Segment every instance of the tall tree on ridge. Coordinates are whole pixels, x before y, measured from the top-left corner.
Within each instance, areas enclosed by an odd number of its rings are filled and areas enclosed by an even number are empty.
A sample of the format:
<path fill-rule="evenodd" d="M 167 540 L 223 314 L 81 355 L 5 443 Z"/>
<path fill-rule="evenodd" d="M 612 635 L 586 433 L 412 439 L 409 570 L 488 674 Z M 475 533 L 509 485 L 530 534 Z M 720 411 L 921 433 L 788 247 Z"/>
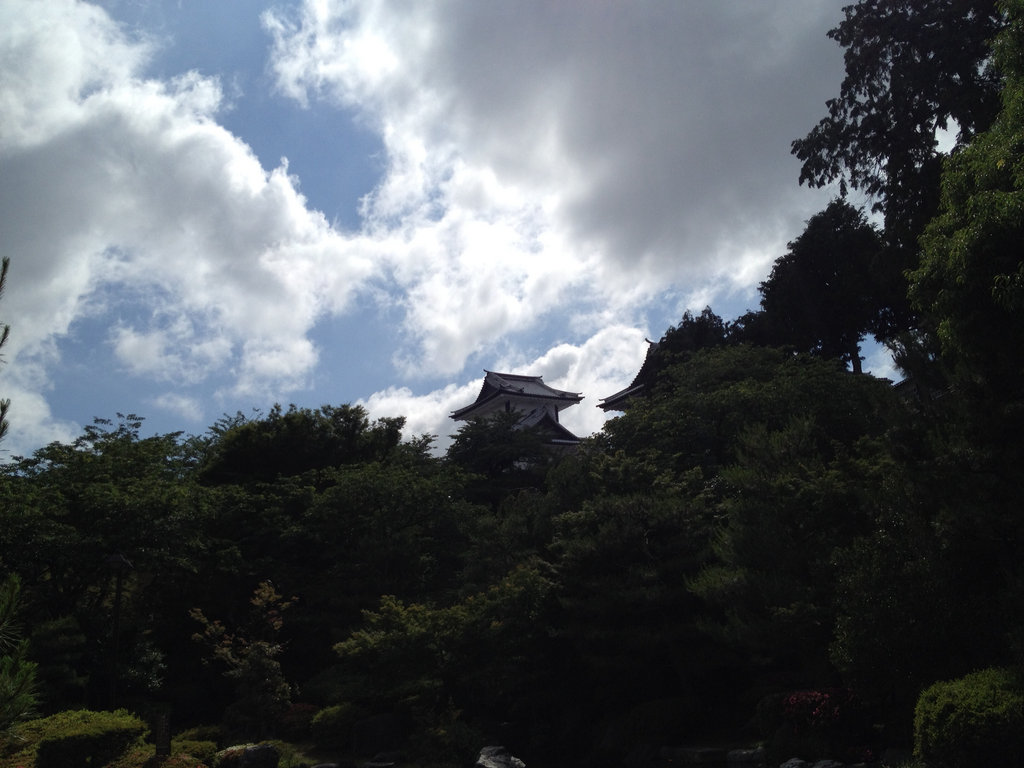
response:
<path fill-rule="evenodd" d="M 881 248 L 879 235 L 862 213 L 843 200 L 834 200 L 827 208 L 810 219 L 803 233 L 789 244 L 789 251 L 776 261 L 768 279 L 761 284 L 763 319 L 773 343 L 794 347 L 800 351 L 836 359 L 851 365 L 854 372 L 861 373 L 860 343 L 867 332 L 877 332 L 883 308 L 878 299 L 878 286 L 874 276 Z"/>
<path fill-rule="evenodd" d="M 818 188 L 838 181 L 844 194 L 848 187 L 862 191 L 875 200 L 874 209 L 885 216 L 887 281 L 892 287 L 889 335 L 895 335 L 909 324 L 910 310 L 906 303 L 903 270 L 917 266 L 917 238 L 938 208 L 942 158 L 936 134 L 942 129 L 955 130 L 958 147 L 989 127 L 999 110 L 1000 77 L 992 65 L 989 43 L 1006 21 L 994 0 L 862 0 L 844 8 L 845 19 L 827 34 L 844 48 L 846 74 L 837 97 L 827 101 L 828 114 L 805 137 L 792 142 L 792 152 L 802 163 L 800 182 Z"/>

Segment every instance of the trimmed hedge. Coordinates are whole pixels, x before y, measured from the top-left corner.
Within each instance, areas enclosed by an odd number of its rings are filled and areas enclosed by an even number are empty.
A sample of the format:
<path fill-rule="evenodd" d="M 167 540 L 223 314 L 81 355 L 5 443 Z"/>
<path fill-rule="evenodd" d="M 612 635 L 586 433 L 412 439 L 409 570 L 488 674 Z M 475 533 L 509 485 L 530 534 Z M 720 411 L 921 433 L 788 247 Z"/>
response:
<path fill-rule="evenodd" d="M 207 740 L 199 740 L 175 738 L 171 740 L 171 755 L 187 755 L 195 758 L 199 761 L 208 764 L 212 763 L 215 756 L 218 750 L 218 746 L 216 742 Z"/>
<path fill-rule="evenodd" d="M 347 750 L 351 745 L 352 727 L 362 714 L 360 709 L 351 703 L 341 703 L 321 709 L 312 719 L 310 725 L 310 731 L 313 742 L 321 749 L 336 750 Z"/>
<path fill-rule="evenodd" d="M 20 765 L 33 764 L 38 768 L 83 768 L 87 766 L 101 766 L 113 762 L 133 745 L 139 743 L 148 729 L 142 720 L 126 711 L 106 712 L 76 710 L 61 712 L 51 716 L 26 722 L 21 730 L 22 744 L 20 750 L 5 752 L 0 764 Z"/>
<path fill-rule="evenodd" d="M 1019 670 L 993 668 L 980 671 L 952 681 L 935 683 L 921 694 L 916 705 L 914 726 L 915 754 L 931 768 L 974 768 L 978 766 L 1024 766 L 1024 678 Z"/>

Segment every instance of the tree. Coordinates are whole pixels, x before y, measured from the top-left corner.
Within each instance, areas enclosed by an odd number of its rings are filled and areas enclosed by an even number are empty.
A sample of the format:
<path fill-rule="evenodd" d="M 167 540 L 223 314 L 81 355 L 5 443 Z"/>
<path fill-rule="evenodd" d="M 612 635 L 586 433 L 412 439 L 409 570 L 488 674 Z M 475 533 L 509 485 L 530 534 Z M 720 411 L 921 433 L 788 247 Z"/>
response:
<path fill-rule="evenodd" d="M 458 763 L 474 756 L 484 736 L 472 729 L 512 720 L 525 729 L 533 746 L 549 738 L 553 718 L 563 715 L 564 707 L 541 707 L 559 695 L 559 686 L 552 684 L 555 639 L 550 628 L 553 584 L 534 563 L 526 563 L 497 578 L 490 587 L 447 605 L 407 603 L 390 594 L 381 596 L 378 608 L 364 612 L 364 624 L 335 646 L 349 683 L 345 694 L 349 700 L 364 701 L 377 711 L 391 711 L 399 702 L 410 709 L 414 721 L 413 748 L 428 762 Z"/>
<path fill-rule="evenodd" d="M 495 413 L 483 418 L 474 418 L 463 424 L 455 435 L 446 455 L 447 460 L 471 475 L 467 487 L 467 495 L 471 500 L 496 505 L 507 495 L 525 488 L 538 488 L 542 486 L 547 471 L 556 460 L 557 455 L 538 428 L 520 425 L 523 413 L 513 411 Z"/>
<path fill-rule="evenodd" d="M 6 566 L 21 576 L 24 592 L 24 611 L 38 641 L 32 648 L 33 658 L 40 663 L 39 678 L 44 685 L 62 680 L 88 683 L 85 691 L 76 686 L 46 689 L 46 706 L 108 704 L 113 674 L 135 694 L 159 683 L 159 655 L 150 641 L 156 636 L 158 649 L 175 633 L 162 611 L 152 611 L 151 604 L 170 605 L 180 599 L 184 583 L 191 580 L 207 542 L 202 530 L 201 500 L 190 478 L 190 468 L 176 434 L 141 438 L 141 418 L 130 415 L 121 417 L 116 426 L 104 419 L 90 426 L 71 444 L 53 443 L 3 466 L 0 472 L 0 546 Z M 122 573 L 122 597 L 117 601 L 118 571 L 111 565 L 120 553 L 135 565 L 130 572 Z M 58 648 L 60 670 L 51 668 L 58 654 L 41 655 Z"/>
<path fill-rule="evenodd" d="M 278 637 L 283 625 L 283 614 L 295 601 L 283 598 L 269 581 L 257 585 L 250 602 L 252 606 L 248 622 L 230 632 L 219 620 L 209 620 L 198 607 L 190 611 L 191 617 L 202 625 L 202 631 L 194 634 L 193 639 L 206 646 L 211 660 L 226 666 L 225 676 L 234 681 L 236 692 L 235 700 L 225 713 L 225 727 L 233 737 L 262 739 L 272 735 L 279 718 L 287 709 L 291 699 L 291 688 L 285 679 L 278 658 L 284 649 Z"/>
<path fill-rule="evenodd" d="M 345 404 L 337 407 L 325 405 L 315 410 L 290 406 L 286 411 L 276 404 L 265 418 L 246 420 L 230 419 L 223 430 L 218 430 L 210 437 L 200 474 L 204 482 L 211 484 L 270 481 L 280 476 L 290 476 L 341 465 L 383 459 L 400 444 L 404 418 L 382 418 L 371 423 L 364 408 Z"/>
<path fill-rule="evenodd" d="M 962 145 L 989 126 L 998 112 L 1000 80 L 991 65 L 989 42 L 1005 22 L 993 0 L 861 0 L 844 8 L 844 20 L 827 34 L 845 48 L 846 73 L 838 97 L 827 101 L 828 113 L 805 138 L 793 141 L 792 150 L 802 164 L 800 181 L 817 187 L 839 180 L 843 190 L 848 185 L 876 198 L 888 221 L 922 225 L 934 211 L 941 160 L 937 148 L 936 131 L 950 127 L 958 131 L 957 142 Z"/>
<path fill-rule="evenodd" d="M 846 73 L 838 96 L 827 102 L 828 114 L 804 138 L 793 141 L 792 152 L 802 162 L 800 182 L 819 187 L 838 181 L 844 194 L 848 186 L 864 192 L 875 200 L 875 210 L 884 213 L 886 246 L 885 281 L 895 288 L 884 297 L 891 309 L 889 336 L 911 326 L 902 271 L 917 266 L 917 238 L 937 209 L 942 156 L 938 148 L 937 130 L 954 130 L 959 147 L 990 126 L 999 108 L 1000 79 L 992 64 L 989 42 L 1006 21 L 993 0 L 860 0 L 844 9 L 845 19 L 827 34 L 845 48 Z"/>
<path fill-rule="evenodd" d="M 0 738 L 9 736 L 18 722 L 29 718 L 34 714 L 37 701 L 35 678 L 36 665 L 27 659 L 28 641 L 21 637 L 21 629 L 17 622 L 20 587 L 20 579 L 14 574 L 7 576 L 0 584 Z"/>
<path fill-rule="evenodd" d="M 1020 398 L 1023 368 L 1018 350 L 1024 335 L 1024 258 L 1019 247 L 1024 231 L 1024 52 L 1019 4 L 1011 1 L 1003 5 L 1011 12 L 1011 23 L 999 39 L 997 58 L 1006 77 L 1002 112 L 993 127 L 950 158 L 943 176 L 941 212 L 925 231 L 921 266 L 911 274 L 911 297 L 916 307 L 930 319 L 940 342 L 943 358 L 956 369 L 959 385 L 1003 402 Z"/>
<path fill-rule="evenodd" d="M 791 346 L 800 351 L 836 359 L 852 366 L 854 372 L 861 373 L 860 343 L 868 332 L 878 330 L 882 307 L 877 299 L 881 289 L 874 278 L 882 245 L 879 236 L 862 213 L 842 199 L 836 199 L 823 211 L 810 218 L 803 233 L 789 244 L 789 251 L 776 261 L 767 280 L 760 285 L 761 303 L 767 330 L 776 345 Z"/>
<path fill-rule="evenodd" d="M 802 357 L 780 360 L 771 371 L 705 394 L 727 415 L 737 406 L 739 424 L 729 430 L 721 467 L 716 478 L 717 498 L 713 511 L 717 526 L 710 539 L 714 556 L 690 586 L 706 605 L 704 628 L 747 661 L 753 678 L 798 686 L 834 683 L 827 650 L 833 624 L 835 582 L 832 554 L 872 528 L 882 483 L 887 432 L 898 406 L 889 382 L 844 371 L 833 362 Z M 708 426 L 726 423 L 720 415 Z"/>
<path fill-rule="evenodd" d="M 955 496 L 945 502 L 961 508 L 949 510 L 949 520 L 969 520 L 969 529 L 984 540 L 984 565 L 998 569 L 1001 584 L 998 590 L 1011 645 L 1024 657 L 1024 634 L 1019 630 L 1024 609 L 1024 570 L 1020 568 L 1019 547 L 1024 535 L 1018 500 L 1024 457 L 1024 366 L 1019 351 L 1024 341 L 1024 256 L 1019 245 L 1024 239 L 1024 2 L 1009 0 L 1000 6 L 1007 15 L 1008 25 L 995 41 L 995 58 L 1005 78 L 1002 110 L 992 127 L 950 158 L 943 174 L 942 209 L 923 235 L 921 266 L 910 275 L 912 300 L 928 321 L 940 344 L 940 361 L 950 373 L 951 395 L 942 399 L 942 414 L 947 432 L 946 453 L 957 461 L 960 482 Z"/>

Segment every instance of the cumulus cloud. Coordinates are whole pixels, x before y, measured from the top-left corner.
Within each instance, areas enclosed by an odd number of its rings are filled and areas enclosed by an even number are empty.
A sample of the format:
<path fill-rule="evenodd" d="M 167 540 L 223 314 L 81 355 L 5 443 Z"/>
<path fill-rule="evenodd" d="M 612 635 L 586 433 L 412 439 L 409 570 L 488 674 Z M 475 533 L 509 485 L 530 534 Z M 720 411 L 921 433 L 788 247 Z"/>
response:
<path fill-rule="evenodd" d="M 274 38 L 272 68 L 280 91 L 306 105 L 319 98 L 354 110 L 381 135 L 387 152 L 386 175 L 364 205 L 368 229 L 400 233 L 407 247 L 388 250 L 393 273 L 404 289 L 406 347 L 400 359 L 405 371 L 456 372 L 465 360 L 507 334 L 526 332 L 547 313 L 570 311 L 581 332 L 594 334 L 600 326 L 585 323 L 594 316 L 627 318 L 655 295 L 682 287 L 696 297 L 749 294 L 818 199 L 797 187 L 788 143 L 811 125 L 839 70 L 838 50 L 828 66 L 806 67 L 810 50 L 823 60 L 824 31 L 837 15 L 839 4 L 803 0 L 717 4 L 673 3 L 423 3 L 398 7 L 390 0 L 361 2 L 305 2 L 300 13 L 267 12 L 263 23 Z"/>
<path fill-rule="evenodd" d="M 15 264 L 4 312 L 18 321 L 10 346 L 10 388 L 19 401 L 42 383 L 29 381 L 30 362 L 55 364 L 53 340 L 65 336 L 76 319 L 112 311 L 122 313 L 108 340 L 126 371 L 136 375 L 188 384 L 230 371 L 227 392 L 264 397 L 305 385 L 316 364 L 318 355 L 307 334 L 324 314 L 341 312 L 375 271 L 373 245 L 335 232 L 320 212 L 311 210 L 284 162 L 267 172 L 247 145 L 216 122 L 224 100 L 218 79 L 189 72 L 168 81 L 147 80 L 140 74 L 152 51 L 151 43 L 130 36 L 96 6 L 65 0 L 29 5 L 3 0 L 0 15 L 8 23 L 0 40 L 0 62 L 6 75 L 0 80 L 0 161 L 4 170 L 0 194 L 0 246 Z"/>
<path fill-rule="evenodd" d="M 491 369 L 501 372 L 542 376 L 546 383 L 556 388 L 582 393 L 585 399 L 559 416 L 562 424 L 579 436 L 587 436 L 599 430 L 609 415 L 597 407 L 600 400 L 620 390 L 630 382 L 639 369 L 647 350 L 642 332 L 627 326 L 608 326 L 578 345 L 562 343 L 536 357 L 512 356 L 496 360 Z M 450 443 L 450 438 L 462 425 L 449 419 L 451 412 L 473 402 L 478 396 L 484 375 L 483 371 L 463 385 L 450 385 L 423 395 L 416 395 L 407 387 L 395 387 L 377 393 L 360 402 L 375 416 L 406 416 L 406 435 L 432 434 L 438 437 L 436 447 L 443 451 Z"/>
<path fill-rule="evenodd" d="M 584 435 L 601 426 L 597 400 L 627 384 L 645 354 L 644 334 L 660 335 L 666 299 L 680 312 L 727 298 L 745 300 L 825 196 L 799 188 L 788 143 L 811 127 L 840 79 L 842 53 L 823 34 L 839 18 L 840 0 L 739 0 L 733 3 L 477 2 L 302 0 L 262 15 L 274 87 L 297 107 L 344 109 L 382 141 L 382 174 L 361 203 L 362 229 L 342 233 L 308 202 L 284 158 L 265 168 L 249 146 L 221 124 L 227 101 L 219 78 L 189 70 L 161 80 L 145 74 L 159 43 L 82 0 L 0 1 L 0 115 L 0 249 L 16 263 L 3 313 L 17 319 L 4 391 L 31 413 L 32 443 L 75 429 L 50 418 L 45 400 L 62 342 L 87 318 L 103 319 L 106 346 L 125 374 L 161 388 L 148 402 L 190 420 L 200 419 L 211 401 L 261 403 L 314 387 L 324 377 L 314 332 L 327 318 L 376 305 L 375 320 L 399 318 L 387 345 L 395 385 L 362 399 L 374 415 L 405 415 L 412 433 L 450 434 L 447 413 L 474 398 L 482 367 L 543 375 L 553 386 L 586 393 L 588 400 L 565 414 L 569 427 Z M 423 395 L 417 385 L 443 379 L 458 382 Z"/>

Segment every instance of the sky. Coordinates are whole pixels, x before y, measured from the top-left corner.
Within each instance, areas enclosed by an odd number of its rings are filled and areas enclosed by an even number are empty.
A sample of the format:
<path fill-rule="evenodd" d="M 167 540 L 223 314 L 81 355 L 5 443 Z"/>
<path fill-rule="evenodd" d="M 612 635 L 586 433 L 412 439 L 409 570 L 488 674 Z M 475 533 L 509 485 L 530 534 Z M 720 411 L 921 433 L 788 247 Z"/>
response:
<path fill-rule="evenodd" d="M 144 432 L 202 434 L 223 415 L 264 413 L 273 405 L 361 404 L 374 417 L 405 416 L 407 437 L 433 433 L 441 451 L 458 427 L 448 414 L 476 398 L 485 370 L 540 375 L 552 386 L 585 395 L 561 420 L 581 437 L 599 430 L 606 417 L 596 404 L 632 381 L 647 348 L 686 312 L 710 307 L 727 321 L 758 305 L 757 287 L 813 214 L 823 209 L 837 190 L 801 188 L 789 144 L 815 126 L 843 79 L 842 48 L 826 37 L 848 0 L 637 0 L 420 0 L 0 0 L 0 254 L 12 260 L 0 316 L 12 328 L 0 377 L 0 394 L 11 399 L 5 456 L 25 455 L 54 440 L 71 441 L 96 418 L 146 417 Z M 892 375 L 883 354 L 865 362 L 877 375 Z"/>

